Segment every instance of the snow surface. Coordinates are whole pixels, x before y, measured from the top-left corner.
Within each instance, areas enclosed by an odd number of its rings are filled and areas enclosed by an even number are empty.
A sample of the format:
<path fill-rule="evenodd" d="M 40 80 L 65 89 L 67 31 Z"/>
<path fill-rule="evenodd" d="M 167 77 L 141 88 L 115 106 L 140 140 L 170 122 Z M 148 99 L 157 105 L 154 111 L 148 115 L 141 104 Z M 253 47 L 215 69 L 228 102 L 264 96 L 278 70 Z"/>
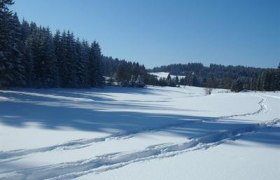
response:
<path fill-rule="evenodd" d="M 115 179 L 129 180 L 134 179 L 167 179 L 234 179 L 277 180 L 280 174 L 280 92 L 255 92 L 231 93 L 226 90 L 217 89 L 213 90 L 213 94 L 206 96 L 203 88 L 185 86 L 180 88 L 164 87 L 148 87 L 143 89 L 108 87 L 101 89 L 29 89 L 0 90 L 0 179 L 102 179 L 106 180 Z"/>

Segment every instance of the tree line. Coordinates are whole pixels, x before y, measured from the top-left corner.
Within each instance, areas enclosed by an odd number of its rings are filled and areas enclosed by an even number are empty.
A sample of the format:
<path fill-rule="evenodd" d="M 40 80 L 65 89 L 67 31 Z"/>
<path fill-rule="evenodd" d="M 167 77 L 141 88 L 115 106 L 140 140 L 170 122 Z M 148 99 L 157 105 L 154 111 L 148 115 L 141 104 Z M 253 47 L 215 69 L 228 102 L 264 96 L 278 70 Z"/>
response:
<path fill-rule="evenodd" d="M 122 85 L 128 85 L 130 81 L 132 84 L 142 79 L 144 80 L 147 72 L 144 66 L 138 63 L 105 56 L 102 55 L 100 45 L 96 42 L 88 43 L 87 41 L 78 39 L 69 31 L 60 32 L 58 29 L 53 35 L 49 28 L 38 26 L 33 22 L 30 23 L 24 20 L 20 22 L 16 13 L 9 10 L 9 6 L 13 4 L 13 0 L 1 0 L 0 3 L 0 88 L 19 87 L 55 87 L 72 88 L 95 87 L 99 87 L 104 85 L 105 81 L 104 77 L 110 78 L 110 80 Z"/>
<path fill-rule="evenodd" d="M 184 76 L 184 78 L 177 78 L 173 79 L 169 76 L 165 78 L 158 79 L 154 76 L 149 74 L 144 65 L 102 55 L 100 46 L 96 41 L 89 43 L 76 37 L 69 31 L 57 31 L 53 34 L 49 28 L 38 26 L 33 22 L 30 23 L 24 20 L 20 22 L 16 13 L 9 10 L 9 6 L 13 4 L 13 0 L 0 0 L 0 88 L 19 87 L 55 87 L 72 88 L 99 87 L 105 84 L 112 85 L 130 86 L 143 87 L 145 83 L 150 85 L 169 86 L 186 85 L 203 87 L 231 89 L 234 91 L 240 91 L 244 89 L 253 90 L 262 90 L 271 91 L 280 90 L 280 67 L 273 69 L 268 69 L 239 66 L 227 66 L 212 64 L 208 67 L 200 63 L 177 64 L 173 64 L 166 66 L 156 67 L 148 71 L 151 72 L 168 72 L 173 75 Z"/>
<path fill-rule="evenodd" d="M 158 85 L 169 85 L 173 86 L 178 85 L 186 85 L 202 87 L 231 89 L 233 91 L 251 90 L 272 91 L 280 90 L 280 63 L 278 68 L 264 69 L 266 68 L 258 68 L 239 66 L 227 66 L 214 64 L 210 64 L 209 68 L 201 63 L 189 63 L 187 64 L 173 64 L 166 66 L 156 67 L 148 71 L 151 72 L 168 72 L 173 75 L 179 76 L 184 76 L 184 78 L 178 79 L 178 77 L 172 80 L 170 78 L 160 79 L 153 78 L 153 84 Z"/>
<path fill-rule="evenodd" d="M 114 81 L 118 82 L 120 86 L 142 86 L 148 82 L 146 80 L 148 75 L 145 66 L 140 64 L 136 62 L 131 62 L 124 60 L 120 60 L 117 58 L 108 57 L 104 56 L 103 59 L 103 66 L 104 70 L 103 71 L 105 76 L 109 78 L 109 85 L 111 85 L 111 82 Z"/>
<path fill-rule="evenodd" d="M 104 82 L 102 70 L 102 56 L 100 47 L 98 43 L 94 42 L 90 44 L 86 41 L 82 41 L 74 37 L 73 33 L 64 31 L 62 32 L 58 31 L 53 35 L 49 28 L 39 27 L 34 22 L 30 23 L 24 20 L 20 22 L 16 13 L 9 10 L 8 6 L 13 4 L 13 0 L 2 0 L 0 3 L 0 88 L 11 87 L 81 87 L 102 86 Z"/>

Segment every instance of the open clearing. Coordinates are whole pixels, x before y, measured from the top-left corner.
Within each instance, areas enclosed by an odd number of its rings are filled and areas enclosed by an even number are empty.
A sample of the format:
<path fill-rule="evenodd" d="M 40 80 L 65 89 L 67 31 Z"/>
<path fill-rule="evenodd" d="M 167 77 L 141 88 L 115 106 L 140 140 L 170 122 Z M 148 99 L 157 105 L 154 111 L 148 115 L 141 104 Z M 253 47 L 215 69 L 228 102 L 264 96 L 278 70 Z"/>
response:
<path fill-rule="evenodd" d="M 0 90 L 0 179 L 102 179 L 106 180 L 115 179 L 127 180 L 158 179 L 193 179 L 232 179 L 277 180 L 280 176 L 280 92 L 258 92 L 230 93 L 224 90 L 214 90 L 211 95 L 206 96 L 203 88 L 189 87 L 174 88 L 168 87 L 149 87 L 143 89 L 108 87 L 101 89 L 30 89 Z"/>

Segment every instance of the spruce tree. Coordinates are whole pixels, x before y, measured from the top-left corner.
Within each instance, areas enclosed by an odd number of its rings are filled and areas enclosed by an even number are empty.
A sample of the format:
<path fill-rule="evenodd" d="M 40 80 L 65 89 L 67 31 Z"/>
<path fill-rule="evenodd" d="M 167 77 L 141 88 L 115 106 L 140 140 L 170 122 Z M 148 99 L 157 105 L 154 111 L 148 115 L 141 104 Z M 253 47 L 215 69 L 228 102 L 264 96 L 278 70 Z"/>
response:
<path fill-rule="evenodd" d="M 61 34 L 59 30 L 57 30 L 53 38 L 54 48 L 54 52 L 57 59 L 57 63 L 56 65 L 58 72 L 58 83 L 60 87 L 62 85 L 62 81 L 61 77 L 63 76 L 62 73 L 63 72 L 62 69 L 63 54 L 61 38 Z"/>
<path fill-rule="evenodd" d="M 24 45 L 25 44 L 22 58 L 22 62 L 24 67 L 24 76 L 26 84 L 24 85 L 27 87 L 32 87 L 34 86 L 33 81 L 35 74 L 34 76 L 33 66 L 33 62 L 32 51 L 31 46 L 32 48 L 32 42 L 31 38 L 29 38 L 25 41 Z"/>
<path fill-rule="evenodd" d="M 18 18 L 17 14 L 16 13 L 11 17 L 10 26 L 10 31 L 12 39 L 11 40 L 11 50 L 8 56 L 8 58 L 12 63 L 13 68 L 12 69 L 12 81 L 10 85 L 13 86 L 22 86 L 26 84 L 24 74 L 23 56 L 24 50 L 24 43 L 22 40 L 21 29 L 21 25 Z"/>
<path fill-rule="evenodd" d="M 58 85 L 58 75 L 57 62 L 57 58 L 55 54 L 55 48 L 52 35 L 49 29 L 50 28 L 48 28 L 44 30 L 44 31 L 42 51 L 42 57 L 44 60 L 44 77 L 43 81 L 44 86 L 49 87 L 57 87 Z"/>
<path fill-rule="evenodd" d="M 76 71 L 77 87 L 85 87 L 86 85 L 86 67 L 85 59 L 83 59 L 84 57 L 83 50 L 83 46 L 79 39 L 75 42 L 75 55 Z"/>
<path fill-rule="evenodd" d="M 57 87 L 58 85 L 58 77 L 57 60 L 55 54 L 55 47 L 53 41 L 52 35 L 49 29 L 43 28 L 39 28 L 32 36 L 32 43 L 31 47 L 32 51 L 33 66 L 34 78 L 34 85 L 38 87 Z"/>
<path fill-rule="evenodd" d="M 15 73 L 17 72 L 13 72 L 15 68 L 16 63 L 14 62 L 18 62 L 20 54 L 17 49 L 17 45 L 15 29 L 18 27 L 15 27 L 15 18 L 17 17 L 14 17 L 12 12 L 10 11 L 8 7 L 13 4 L 13 0 L 1 0 L 0 3 L 0 58 L 1 56 L 0 63 L 0 87 L 8 87 L 14 84 L 15 84 L 16 79 L 15 78 Z"/>
<path fill-rule="evenodd" d="M 75 59 L 74 55 L 75 47 L 73 42 L 74 40 L 74 36 L 68 31 L 66 34 L 65 30 L 62 34 L 61 39 L 61 49 L 59 55 L 60 53 L 58 60 L 59 58 L 59 71 L 61 82 L 61 86 L 64 87 L 74 87 L 76 86 L 75 71 Z"/>
<path fill-rule="evenodd" d="M 76 87 L 78 86 L 77 77 L 77 69 L 78 69 L 77 65 L 77 61 L 76 57 L 77 57 L 76 53 L 75 44 L 75 39 L 73 33 L 70 33 L 68 30 L 67 34 L 66 43 L 66 60 L 68 65 L 69 75 L 68 83 L 69 83 L 67 87 Z"/>
<path fill-rule="evenodd" d="M 83 87 L 89 87 L 90 85 L 89 80 L 89 76 L 88 78 L 89 74 L 88 72 L 89 68 L 88 70 L 89 64 L 89 54 L 90 48 L 87 41 L 83 41 L 81 45 L 81 64 L 83 67 L 83 72 L 82 77 Z"/>
<path fill-rule="evenodd" d="M 102 65 L 101 62 L 102 58 L 101 51 L 99 44 L 97 42 L 93 42 L 91 45 L 89 56 L 89 60 L 88 71 L 89 82 L 91 86 L 101 86 L 104 84 L 104 80 L 101 65 Z"/>

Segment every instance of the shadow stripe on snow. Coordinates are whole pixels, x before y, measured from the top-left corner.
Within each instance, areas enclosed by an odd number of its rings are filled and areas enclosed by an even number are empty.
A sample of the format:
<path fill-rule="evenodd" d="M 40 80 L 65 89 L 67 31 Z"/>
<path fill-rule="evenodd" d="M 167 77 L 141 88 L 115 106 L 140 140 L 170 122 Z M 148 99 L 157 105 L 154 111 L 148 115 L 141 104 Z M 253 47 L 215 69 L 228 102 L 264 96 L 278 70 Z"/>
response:
<path fill-rule="evenodd" d="M 177 123 L 169 124 L 162 126 L 154 128 L 146 128 L 133 131 L 131 131 L 123 133 L 116 133 L 112 135 L 98 138 L 88 139 L 83 139 L 75 140 L 60 144 L 46 147 L 31 149 L 15 150 L 3 152 L 0 152 L 0 163 L 2 163 L 8 161 L 12 161 L 12 158 L 18 159 L 18 157 L 19 157 L 35 153 L 38 153 L 52 151 L 57 149 L 64 150 L 71 150 L 86 147 L 94 143 L 102 142 L 110 140 L 116 140 L 132 138 L 135 135 L 141 133 L 149 132 L 158 131 L 169 128 L 188 124 L 193 123 L 201 122 L 202 120 L 189 120 L 181 123 Z"/>
<path fill-rule="evenodd" d="M 74 162 L 57 164 L 53 165 L 45 166 L 34 168 L 23 169 L 15 171 L 3 172 L 6 177 L 14 179 L 67 179 L 76 178 L 89 173 L 99 173 L 118 168 L 125 166 L 132 163 L 150 160 L 158 158 L 162 158 L 171 157 L 185 152 L 203 149 L 215 146 L 220 144 L 228 140 L 234 140 L 239 138 L 240 136 L 257 131 L 264 128 L 268 128 L 272 127 L 277 124 L 280 123 L 280 119 L 274 119 L 274 120 L 265 122 L 263 123 L 247 125 L 243 127 L 235 129 L 217 133 L 215 133 L 197 138 L 195 138 L 190 141 L 183 143 L 177 144 L 152 146 L 140 151 L 133 152 L 129 153 L 119 153 L 103 155 L 97 158 L 93 159 L 88 159 Z"/>
<path fill-rule="evenodd" d="M 197 119 L 197 120 L 190 121 L 192 120 L 185 121 L 181 123 L 177 123 L 169 124 L 158 127 L 145 128 L 127 132 L 123 133 L 116 133 L 108 136 L 97 138 L 87 139 L 83 139 L 75 140 L 60 144 L 46 147 L 30 149 L 19 150 L 15 150 L 3 152 L 0 152 L 0 163 L 8 162 L 9 161 L 18 160 L 19 158 L 20 157 L 35 153 L 41 153 L 51 151 L 58 149 L 63 150 L 70 150 L 83 148 L 89 146 L 93 143 L 104 142 L 104 141 L 113 140 L 126 139 L 131 138 L 135 135 L 140 133 L 158 131 L 163 130 L 169 128 L 185 125 L 189 124 L 190 123 L 199 123 L 203 121 L 205 121 L 205 119 L 200 119 L 202 120 Z M 217 120 L 230 118 L 247 116 L 251 115 L 255 115 L 265 111 L 267 110 L 264 97 L 258 102 L 259 108 L 259 109 L 253 112 L 226 116 L 221 116 L 216 118 L 210 119 L 212 120 L 207 119 L 207 121 L 215 121 Z"/>

